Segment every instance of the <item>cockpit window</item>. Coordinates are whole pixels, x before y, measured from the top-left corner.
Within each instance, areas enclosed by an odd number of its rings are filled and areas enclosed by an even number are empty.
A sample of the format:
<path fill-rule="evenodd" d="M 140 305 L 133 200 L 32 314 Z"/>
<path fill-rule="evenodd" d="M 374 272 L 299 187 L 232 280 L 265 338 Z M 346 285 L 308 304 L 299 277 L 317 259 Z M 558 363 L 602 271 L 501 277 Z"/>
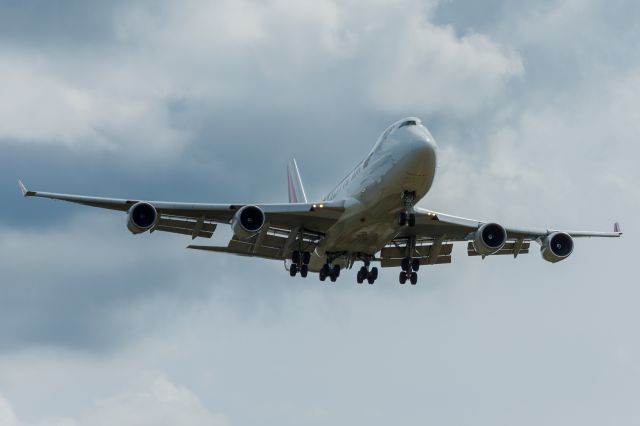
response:
<path fill-rule="evenodd" d="M 407 126 L 417 125 L 417 121 L 415 120 L 409 120 L 405 121 L 397 127 L 400 128 Z"/>

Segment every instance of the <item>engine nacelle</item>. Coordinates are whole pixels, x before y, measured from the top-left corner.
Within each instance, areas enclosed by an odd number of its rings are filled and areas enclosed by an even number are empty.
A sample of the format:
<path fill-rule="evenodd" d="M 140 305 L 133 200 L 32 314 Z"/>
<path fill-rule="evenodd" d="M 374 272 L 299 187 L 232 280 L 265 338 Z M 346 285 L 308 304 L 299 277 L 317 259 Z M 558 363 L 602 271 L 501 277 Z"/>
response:
<path fill-rule="evenodd" d="M 139 202 L 130 207 L 128 214 L 127 228 L 134 234 L 139 234 L 147 231 L 153 228 L 157 223 L 159 216 L 154 206 L 150 204 L 142 202 Z"/>
<path fill-rule="evenodd" d="M 546 237 L 542 242 L 541 247 L 541 254 L 544 259 L 549 262 L 555 263 L 565 259 L 572 253 L 574 245 L 573 239 L 569 234 L 562 232 L 554 232 Z"/>
<path fill-rule="evenodd" d="M 475 234 L 473 241 L 474 248 L 477 253 L 483 256 L 490 255 L 500 250 L 505 245 L 507 238 L 506 230 L 500 225 L 495 223 L 486 223 L 478 228 Z"/>
<path fill-rule="evenodd" d="M 231 225 L 232 230 L 235 236 L 241 239 L 247 239 L 255 235 L 260 232 L 265 223 L 266 219 L 264 212 L 258 206 L 245 206 L 240 208 L 232 218 Z"/>

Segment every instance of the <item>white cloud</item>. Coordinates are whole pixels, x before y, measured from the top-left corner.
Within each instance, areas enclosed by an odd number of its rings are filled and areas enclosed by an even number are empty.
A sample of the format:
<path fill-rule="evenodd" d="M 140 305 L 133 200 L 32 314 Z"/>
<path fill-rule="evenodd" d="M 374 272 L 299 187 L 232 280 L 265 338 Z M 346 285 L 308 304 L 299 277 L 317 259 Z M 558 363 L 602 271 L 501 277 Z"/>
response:
<path fill-rule="evenodd" d="M 347 90 L 354 108 L 394 114 L 427 114 L 439 111 L 465 116 L 492 105 L 503 93 L 508 81 L 524 73 L 519 56 L 481 34 L 469 34 L 459 38 L 451 28 L 436 26 L 428 21 L 434 3 L 407 0 L 400 2 L 338 2 L 331 0 L 308 2 L 280 0 L 265 4 L 248 0 L 212 2 L 193 0 L 179 3 L 159 3 L 151 12 L 146 4 L 133 4 L 121 9 L 114 23 L 116 37 L 94 46 L 94 51 L 62 49 L 18 51 L 8 44 L 0 53 L 0 140 L 85 146 L 130 151 L 130 155 L 171 156 L 193 137 L 191 129 L 177 124 L 170 105 L 172 101 L 197 102 L 200 109 L 249 103 L 287 109 L 311 103 L 338 104 Z M 327 90 L 318 92 L 319 83 Z"/>
<path fill-rule="evenodd" d="M 229 426 L 228 420 L 223 416 L 213 414 L 206 409 L 198 398 L 187 388 L 173 384 L 166 378 L 161 376 L 155 377 L 151 376 L 135 383 L 128 389 L 112 397 L 98 401 L 93 409 L 78 422 L 78 426 L 110 426 L 115 424 L 125 426 L 172 426 L 176 425 L 193 426 L 209 425 L 214 426 Z"/>
<path fill-rule="evenodd" d="M 121 58 L 110 58 L 104 63 L 105 58 L 87 57 L 75 59 L 66 54 L 60 56 L 25 53 L 10 53 L 0 51 L 0 91 L 3 95 L 0 105 L 0 140 L 33 143 L 62 144 L 71 147 L 80 146 L 107 150 L 126 149 L 132 155 L 152 156 L 176 152 L 185 141 L 185 132 L 172 127 L 166 103 L 167 92 L 153 78 L 131 75 L 125 76 L 119 68 L 122 64 L 113 64 Z M 64 61 L 74 62 L 70 68 Z M 135 64 L 127 63 L 126 67 L 135 67 Z"/>
<path fill-rule="evenodd" d="M 92 406 L 76 418 L 62 418 L 40 419 L 35 422 L 26 423 L 18 420 L 9 402 L 0 395 L 0 425 L 5 426 L 109 426 L 113 425 L 130 426 L 173 426 L 177 425 L 186 426 L 229 426 L 229 421 L 225 416 L 214 414 L 205 408 L 197 396 L 184 386 L 177 386 L 162 375 L 150 373 L 140 373 L 132 383 L 127 388 L 112 396 L 95 401 Z"/>

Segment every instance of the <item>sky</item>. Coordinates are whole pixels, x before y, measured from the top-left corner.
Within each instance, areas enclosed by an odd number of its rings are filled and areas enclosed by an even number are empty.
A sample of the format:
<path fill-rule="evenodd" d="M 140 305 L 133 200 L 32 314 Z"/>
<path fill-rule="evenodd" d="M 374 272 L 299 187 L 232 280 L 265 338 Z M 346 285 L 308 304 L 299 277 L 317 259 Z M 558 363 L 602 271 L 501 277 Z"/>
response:
<path fill-rule="evenodd" d="M 640 144 L 640 3 L 629 0 L 523 0 L 518 2 L 458 0 L 349 0 L 23 1 L 0 1 L 0 426 L 202 425 L 427 425 L 637 425 L 640 418 L 640 316 L 634 241 L 640 204 Z M 18 177 L 37 190 L 104 196 L 195 202 L 286 202 L 286 162 L 296 156 L 309 199 L 320 199 L 363 157 L 386 126 L 405 116 L 420 116 L 440 146 L 436 183 L 419 206 L 513 226 L 608 231 L 620 220 L 625 234 L 620 240 L 579 239 L 570 258 L 555 265 L 542 261 L 535 243 L 530 254 L 517 257 L 467 258 L 464 243 L 454 249 L 453 264 L 421 268 L 418 286 L 399 286 L 396 269 L 382 270 L 375 286 L 355 284 L 355 270 L 343 273 L 336 285 L 289 277 L 282 263 L 186 251 L 190 238 L 177 235 L 130 235 L 123 214 L 19 196 Z M 223 244 L 230 233 L 222 226 L 213 242 Z"/>

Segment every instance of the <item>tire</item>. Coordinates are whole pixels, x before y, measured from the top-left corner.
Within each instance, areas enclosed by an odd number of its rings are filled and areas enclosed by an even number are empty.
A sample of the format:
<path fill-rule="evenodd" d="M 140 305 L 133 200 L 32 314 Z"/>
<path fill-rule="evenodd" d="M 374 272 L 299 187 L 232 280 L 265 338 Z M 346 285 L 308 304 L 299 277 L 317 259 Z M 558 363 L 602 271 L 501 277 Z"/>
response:
<path fill-rule="evenodd" d="M 362 269 L 358 271 L 357 276 L 357 282 L 358 284 L 362 284 L 364 281 L 364 274 L 362 273 Z"/>
<path fill-rule="evenodd" d="M 331 273 L 330 278 L 331 282 L 336 282 L 336 281 L 338 277 L 333 273 Z"/>
<path fill-rule="evenodd" d="M 418 259 L 413 259 L 411 265 L 412 270 L 414 271 L 418 271 L 420 267 L 420 260 Z"/>
<path fill-rule="evenodd" d="M 401 267 L 403 271 L 408 272 L 411 270 L 411 259 L 408 257 L 406 257 L 402 259 L 401 263 Z"/>
<path fill-rule="evenodd" d="M 300 252 L 296 250 L 297 251 L 293 251 L 292 258 L 292 262 L 295 264 L 299 264 L 301 259 L 300 258 Z"/>
<path fill-rule="evenodd" d="M 410 276 L 410 282 L 412 285 L 416 285 L 417 283 L 417 274 L 416 272 L 412 272 Z"/>
<path fill-rule="evenodd" d="M 335 275 L 337 279 L 340 275 L 340 267 L 339 265 L 335 265 L 333 266 L 332 275 Z"/>
<path fill-rule="evenodd" d="M 399 226 L 405 226 L 407 223 L 407 215 L 404 211 L 399 214 L 398 221 Z"/>
<path fill-rule="evenodd" d="M 311 257 L 311 254 L 308 252 L 304 252 L 302 255 L 302 262 L 304 265 L 308 265 L 310 261 Z"/>
<path fill-rule="evenodd" d="M 301 277 L 306 278 L 308 274 L 308 267 L 307 265 L 303 265 L 300 269 L 300 273 Z"/>
<path fill-rule="evenodd" d="M 295 263 L 290 266 L 289 271 L 291 277 L 295 277 L 298 271 L 298 267 Z"/>
<path fill-rule="evenodd" d="M 406 272 L 402 271 L 403 272 L 400 272 L 399 280 L 400 284 L 405 284 L 407 279 L 407 277 Z"/>
<path fill-rule="evenodd" d="M 370 285 L 374 284 L 375 280 L 371 275 L 370 273 L 367 279 L 369 285 Z"/>
<path fill-rule="evenodd" d="M 410 227 L 414 227 L 416 222 L 416 218 L 415 214 L 411 213 L 413 214 L 409 214 L 408 219 L 408 224 Z"/>
<path fill-rule="evenodd" d="M 378 269 L 379 268 L 375 267 L 373 268 L 372 268 L 370 273 L 373 278 L 374 281 L 377 280 L 378 276 Z"/>
<path fill-rule="evenodd" d="M 319 276 L 320 281 L 325 281 L 327 276 L 322 272 L 324 271 L 320 271 Z"/>

